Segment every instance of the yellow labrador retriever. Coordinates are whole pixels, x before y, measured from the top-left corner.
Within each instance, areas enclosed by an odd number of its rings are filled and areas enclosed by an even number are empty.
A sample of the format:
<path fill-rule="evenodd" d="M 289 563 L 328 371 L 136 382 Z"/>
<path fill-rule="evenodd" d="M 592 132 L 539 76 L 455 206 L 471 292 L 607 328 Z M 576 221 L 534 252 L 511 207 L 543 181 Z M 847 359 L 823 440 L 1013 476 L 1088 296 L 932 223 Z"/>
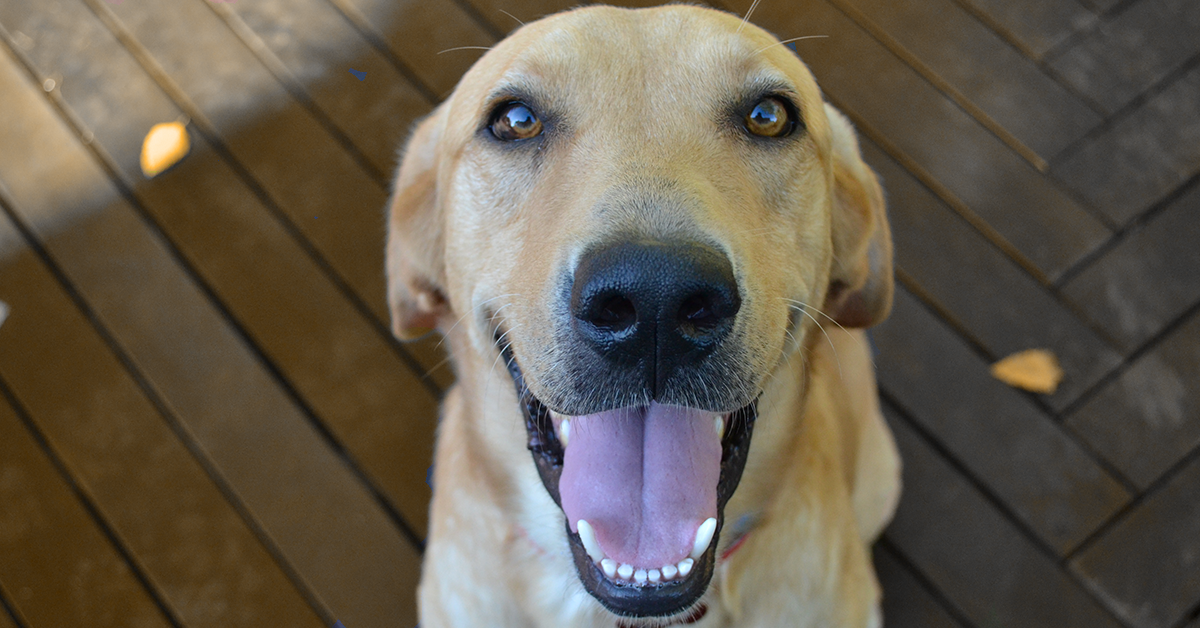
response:
<path fill-rule="evenodd" d="M 861 330 L 887 316 L 892 298 L 891 246 L 881 187 L 860 157 L 853 128 L 824 101 L 807 67 L 766 32 L 722 12 L 687 5 L 638 10 L 590 6 L 528 24 L 485 54 L 465 75 L 451 96 L 417 127 L 406 148 L 390 204 L 387 268 L 395 334 L 407 340 L 436 328 L 447 338 L 458 381 L 445 400 L 438 438 L 430 532 L 418 598 L 422 628 L 671 626 L 782 628 L 879 626 L 879 592 L 868 548 L 891 516 L 899 495 L 898 454 L 879 411 L 871 359 Z"/>

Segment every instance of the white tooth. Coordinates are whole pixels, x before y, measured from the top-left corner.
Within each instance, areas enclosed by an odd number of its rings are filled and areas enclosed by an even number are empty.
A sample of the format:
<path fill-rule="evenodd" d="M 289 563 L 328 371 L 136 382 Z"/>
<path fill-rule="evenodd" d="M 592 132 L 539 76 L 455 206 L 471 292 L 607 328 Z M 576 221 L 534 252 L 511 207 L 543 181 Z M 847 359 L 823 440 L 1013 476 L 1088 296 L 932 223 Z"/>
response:
<path fill-rule="evenodd" d="M 603 571 L 607 577 L 612 578 L 617 574 L 617 564 L 612 559 L 604 558 L 600 563 Z"/>
<path fill-rule="evenodd" d="M 712 540 L 716 526 L 716 518 L 708 518 L 698 528 L 693 548 L 690 557 L 697 560 L 707 549 Z"/>
<path fill-rule="evenodd" d="M 690 572 L 694 563 L 694 559 L 688 558 L 683 560 L 678 563 L 678 570 L 680 577 L 686 577 Z"/>
<path fill-rule="evenodd" d="M 580 519 L 577 523 L 577 527 L 578 533 L 585 550 L 595 563 L 602 560 L 605 556 L 596 539 L 594 531 L 592 527 L 586 520 Z"/>
<path fill-rule="evenodd" d="M 716 415 L 714 420 L 716 432 L 719 440 L 723 439 L 725 428 L 725 421 L 723 415 Z"/>
<path fill-rule="evenodd" d="M 678 573 L 678 570 L 676 566 L 672 564 L 663 566 L 661 572 L 664 580 L 673 580 Z"/>
<path fill-rule="evenodd" d="M 646 570 L 642 569 L 637 569 L 633 575 L 633 578 L 636 584 L 645 584 L 647 580 L 647 574 Z"/>
<path fill-rule="evenodd" d="M 570 420 L 565 418 L 560 422 L 559 437 L 561 444 L 564 449 L 567 447 L 570 433 Z"/>
<path fill-rule="evenodd" d="M 627 564 L 621 564 L 617 570 L 617 574 L 623 579 L 627 580 L 634 574 L 634 569 L 631 565 Z"/>
<path fill-rule="evenodd" d="M 649 582 L 654 583 L 660 582 L 662 576 L 661 572 L 657 569 L 653 569 L 648 571 L 647 575 Z"/>

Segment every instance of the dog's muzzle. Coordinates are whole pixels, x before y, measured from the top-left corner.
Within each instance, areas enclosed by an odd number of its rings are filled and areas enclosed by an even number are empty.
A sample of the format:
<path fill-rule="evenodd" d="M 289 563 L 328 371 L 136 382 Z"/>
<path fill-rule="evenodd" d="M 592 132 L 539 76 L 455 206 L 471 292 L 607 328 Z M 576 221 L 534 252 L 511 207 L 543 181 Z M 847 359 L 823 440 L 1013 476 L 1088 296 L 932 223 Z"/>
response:
<path fill-rule="evenodd" d="M 578 573 L 587 590 L 610 611 L 628 617 L 659 617 L 690 613 L 706 591 L 714 571 L 725 504 L 736 489 L 747 458 L 756 412 L 755 396 L 731 410 L 718 405 L 745 395 L 743 385 L 721 386 L 722 391 L 701 390 L 720 381 L 711 378 L 744 379 L 714 359 L 728 338 L 741 303 L 730 263 L 722 254 L 703 246 L 624 243 L 586 254 L 576 269 L 569 302 L 578 359 L 570 387 L 579 403 L 555 399 L 556 412 L 531 392 L 511 344 L 500 344 L 524 412 L 530 450 L 546 489 L 566 515 L 566 532 Z"/>

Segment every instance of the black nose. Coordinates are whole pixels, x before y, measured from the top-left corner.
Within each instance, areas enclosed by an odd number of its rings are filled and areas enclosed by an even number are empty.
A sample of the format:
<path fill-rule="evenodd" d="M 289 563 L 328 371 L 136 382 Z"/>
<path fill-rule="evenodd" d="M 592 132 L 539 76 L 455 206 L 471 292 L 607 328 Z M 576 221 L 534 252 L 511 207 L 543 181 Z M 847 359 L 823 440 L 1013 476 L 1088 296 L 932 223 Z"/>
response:
<path fill-rule="evenodd" d="M 622 367 L 639 370 L 652 395 L 656 395 L 675 371 L 701 362 L 729 333 L 741 304 L 731 264 L 724 254 L 708 246 L 699 244 L 631 243 L 625 242 L 591 251 L 582 258 L 576 270 L 571 297 L 571 308 L 577 332 L 594 351 Z"/>

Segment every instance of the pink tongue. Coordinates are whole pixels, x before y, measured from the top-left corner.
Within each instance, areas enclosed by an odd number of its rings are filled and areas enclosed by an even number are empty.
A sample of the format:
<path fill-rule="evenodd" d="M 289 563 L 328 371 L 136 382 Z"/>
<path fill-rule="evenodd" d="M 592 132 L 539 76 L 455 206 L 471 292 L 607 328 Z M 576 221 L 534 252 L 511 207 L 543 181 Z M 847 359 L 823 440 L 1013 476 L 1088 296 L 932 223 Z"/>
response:
<path fill-rule="evenodd" d="M 704 520 L 717 516 L 716 494 L 720 471 L 721 445 L 715 430 L 713 413 L 679 407 L 653 404 L 647 407 L 631 408 L 569 418 L 571 423 L 559 487 L 562 505 L 571 529 L 576 532 L 579 518 L 589 521 L 606 556 L 618 562 L 649 569 L 679 562 L 691 552 L 697 529 Z"/>

